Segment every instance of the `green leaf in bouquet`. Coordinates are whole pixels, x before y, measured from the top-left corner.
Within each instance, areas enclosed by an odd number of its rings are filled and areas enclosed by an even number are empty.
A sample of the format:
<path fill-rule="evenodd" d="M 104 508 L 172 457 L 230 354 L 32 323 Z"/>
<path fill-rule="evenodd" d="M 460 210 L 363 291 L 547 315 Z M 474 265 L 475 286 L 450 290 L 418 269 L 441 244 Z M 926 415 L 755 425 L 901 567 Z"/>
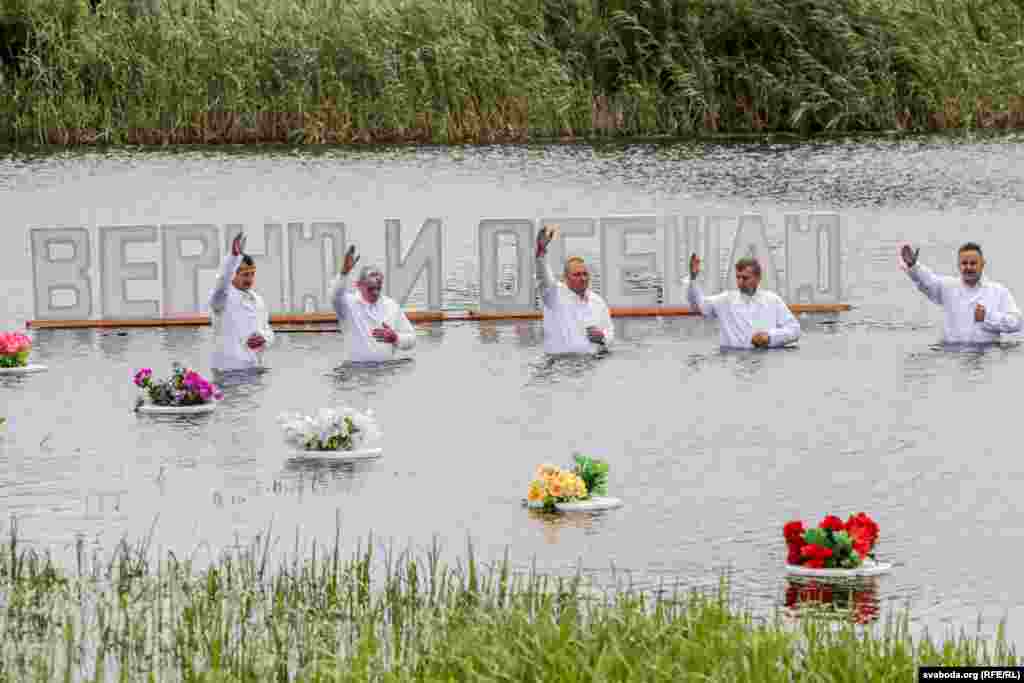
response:
<path fill-rule="evenodd" d="M 585 483 L 589 496 L 602 496 L 607 495 L 609 465 L 604 461 L 574 453 L 573 457 L 575 462 L 575 472 Z"/>
<path fill-rule="evenodd" d="M 805 543 L 825 547 L 830 547 L 833 545 L 828 541 L 828 536 L 825 530 L 818 528 L 812 528 L 806 530 L 804 534 L 804 539 Z"/>
<path fill-rule="evenodd" d="M 836 546 L 845 550 L 852 550 L 852 540 L 847 531 L 841 531 L 832 533 Z"/>

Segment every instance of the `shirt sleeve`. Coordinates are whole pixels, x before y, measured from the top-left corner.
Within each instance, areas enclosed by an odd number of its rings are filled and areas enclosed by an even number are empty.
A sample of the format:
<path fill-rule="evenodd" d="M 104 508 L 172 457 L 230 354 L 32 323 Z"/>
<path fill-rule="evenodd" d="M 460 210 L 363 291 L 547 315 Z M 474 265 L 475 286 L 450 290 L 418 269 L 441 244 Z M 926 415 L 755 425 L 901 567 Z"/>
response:
<path fill-rule="evenodd" d="M 330 294 L 332 305 L 340 322 L 342 320 L 348 317 L 350 312 L 347 295 L 348 291 L 349 274 L 340 274 L 331 282 L 331 294 Z"/>
<path fill-rule="evenodd" d="M 536 259 L 536 269 L 538 281 L 538 289 L 544 304 L 549 307 L 553 307 L 557 301 L 558 292 L 557 289 L 558 284 L 548 264 L 545 256 L 538 256 Z"/>
<path fill-rule="evenodd" d="M 597 322 L 604 334 L 604 341 L 606 346 L 610 346 L 615 341 L 615 335 L 614 326 L 611 318 L 609 309 L 606 302 L 602 299 L 599 305 L 599 310 L 596 312 L 598 317 Z"/>
<path fill-rule="evenodd" d="M 697 281 L 691 279 L 687 292 L 687 297 L 690 308 L 698 311 L 703 316 L 707 318 L 713 318 L 717 317 L 716 305 L 726 293 L 716 295 L 709 297 L 705 297 L 700 286 Z"/>
<path fill-rule="evenodd" d="M 215 285 L 210 294 L 208 302 L 210 311 L 216 313 L 222 313 L 227 300 L 228 291 L 228 287 L 242 261 L 242 255 L 234 255 L 230 253 L 223 259 L 221 271 L 216 278 Z"/>
<path fill-rule="evenodd" d="M 942 278 L 936 275 L 922 264 L 916 263 L 913 267 L 907 270 L 907 274 L 921 292 L 932 302 L 939 305 L 943 304 L 942 289 Z"/>
<path fill-rule="evenodd" d="M 406 351 L 411 350 L 415 347 L 416 341 L 416 335 L 415 330 L 406 314 L 396 302 L 394 315 L 392 316 L 395 324 L 393 329 L 396 333 L 398 338 L 396 344 L 397 349 Z"/>
<path fill-rule="evenodd" d="M 780 298 L 775 300 L 776 314 L 777 323 L 775 328 L 769 330 L 769 346 L 774 347 L 780 347 L 797 341 L 801 334 L 801 327 L 799 322 L 785 303 Z"/>
<path fill-rule="evenodd" d="M 1007 334 L 1019 332 L 1022 326 L 1021 313 L 1012 295 L 1008 289 L 1002 289 L 999 311 L 986 310 L 985 320 L 981 324 L 986 331 L 993 333 Z"/>
<path fill-rule="evenodd" d="M 264 300 L 260 297 L 259 301 L 260 311 L 260 321 L 261 321 L 259 333 L 265 340 L 265 345 L 269 346 L 274 342 L 275 334 L 269 320 L 269 313 Z"/>

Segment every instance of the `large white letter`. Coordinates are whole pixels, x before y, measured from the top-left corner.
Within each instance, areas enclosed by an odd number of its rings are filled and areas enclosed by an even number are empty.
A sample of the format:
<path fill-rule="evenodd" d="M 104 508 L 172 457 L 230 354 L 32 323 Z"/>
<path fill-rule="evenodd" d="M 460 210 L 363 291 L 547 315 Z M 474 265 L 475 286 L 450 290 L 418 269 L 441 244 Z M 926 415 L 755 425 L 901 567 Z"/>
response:
<path fill-rule="evenodd" d="M 105 226 L 99 228 L 99 250 L 102 267 L 101 274 L 101 298 L 104 316 L 110 318 L 155 318 L 159 316 L 159 301 L 155 299 L 136 300 L 128 298 L 128 283 L 132 281 L 157 281 L 158 263 L 151 261 L 136 263 L 128 263 L 128 245 L 158 243 L 158 234 L 156 226 Z"/>
<path fill-rule="evenodd" d="M 312 237 L 303 236 L 303 223 L 288 223 L 291 283 L 290 309 L 298 312 L 315 311 L 328 312 L 333 310 L 327 289 L 331 280 L 338 274 L 346 245 L 345 236 L 345 224 L 341 222 L 314 222 L 311 227 Z M 331 246 L 329 250 L 325 250 L 327 240 Z"/>
<path fill-rule="evenodd" d="M 385 222 L 386 280 L 386 292 L 401 305 L 406 302 L 413 288 L 423 271 L 427 272 L 427 294 L 428 308 L 438 310 L 442 307 L 442 298 L 443 272 L 442 265 L 443 253 L 442 224 L 440 219 L 429 219 L 425 221 L 403 260 L 401 256 L 401 221 L 388 218 Z"/>
<path fill-rule="evenodd" d="M 165 316 L 178 314 L 199 312 L 206 304 L 209 291 L 202 291 L 199 269 L 218 269 L 220 257 L 218 227 L 211 225 L 166 225 L 162 227 L 163 241 L 163 308 Z M 191 245 L 199 246 L 198 253 L 186 255 L 186 251 L 196 251 Z"/>
<path fill-rule="evenodd" d="M 282 226 L 278 223 L 263 224 L 264 240 L 262 254 L 248 252 L 255 243 L 251 240 L 247 242 L 247 252 L 252 258 L 257 268 L 257 277 L 255 287 L 264 300 L 269 314 L 288 312 L 286 300 L 284 277 L 284 255 Z M 243 224 L 230 224 L 226 226 L 225 243 L 225 254 L 229 251 L 235 235 L 245 230 Z"/>
<path fill-rule="evenodd" d="M 779 293 L 778 287 L 779 279 L 772 252 L 769 246 L 762 216 L 755 214 L 744 214 L 740 218 L 729 263 L 731 271 L 738 260 L 745 257 L 752 257 L 759 260 L 762 270 L 762 275 L 759 288 L 763 290 L 768 290 Z M 730 278 L 726 289 L 736 289 L 735 278 Z"/>
<path fill-rule="evenodd" d="M 480 310 L 484 312 L 520 312 L 534 309 L 535 274 L 534 222 L 524 219 L 484 219 L 479 223 L 478 232 L 480 275 L 479 285 L 480 293 Z M 517 255 L 517 288 L 513 293 L 505 294 L 500 291 L 498 279 L 498 242 L 501 235 L 508 235 L 515 239 Z"/>
<path fill-rule="evenodd" d="M 842 295 L 840 221 L 837 213 L 817 213 L 808 215 L 805 223 L 797 213 L 785 215 L 786 237 L 786 263 L 787 301 L 794 304 L 839 303 Z"/>
<path fill-rule="evenodd" d="M 657 238 L 658 234 L 657 217 L 652 215 L 638 216 L 610 217 L 601 219 L 601 257 L 602 269 L 601 293 L 609 306 L 648 306 L 656 304 L 656 292 L 652 291 L 635 293 L 627 292 L 624 285 L 626 271 L 656 273 L 657 269 L 657 253 L 652 251 L 630 253 L 627 244 L 628 237 L 632 235 Z"/>
<path fill-rule="evenodd" d="M 35 318 L 41 320 L 89 319 L 92 315 L 92 283 L 88 272 L 91 265 L 89 233 L 85 228 L 58 228 L 54 229 L 32 229 L 31 234 Z M 74 304 L 60 305 L 54 302 L 54 294 L 63 291 L 74 293 Z M 59 250 L 69 251 L 66 257 L 54 252 Z"/>

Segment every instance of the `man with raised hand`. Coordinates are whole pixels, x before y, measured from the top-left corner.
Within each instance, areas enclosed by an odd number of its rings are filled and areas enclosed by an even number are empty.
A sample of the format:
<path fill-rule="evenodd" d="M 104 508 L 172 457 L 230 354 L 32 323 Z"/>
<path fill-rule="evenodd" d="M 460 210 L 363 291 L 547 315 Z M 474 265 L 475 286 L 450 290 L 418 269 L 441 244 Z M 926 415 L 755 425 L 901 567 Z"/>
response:
<path fill-rule="evenodd" d="M 705 298 L 697 281 L 700 270 L 700 259 L 695 252 L 689 260 L 690 280 L 687 296 L 690 307 L 706 318 L 718 318 L 720 325 L 720 347 L 735 349 L 768 348 L 780 347 L 796 342 L 801 334 L 800 324 L 788 307 L 776 293 L 759 289 L 762 271 L 758 260 L 751 258 L 741 258 L 735 265 L 737 290 L 724 292 Z"/>
<path fill-rule="evenodd" d="M 536 268 L 543 308 L 544 350 L 550 354 L 582 353 L 588 354 L 607 350 L 614 338 L 614 331 L 608 307 L 603 299 L 589 288 L 590 276 L 584 260 L 579 257 L 569 257 L 564 266 L 565 284 L 556 281 L 546 259 L 546 251 L 554 235 L 554 226 L 550 229 L 542 227 L 537 235 L 536 252 Z"/>
<path fill-rule="evenodd" d="M 232 242 L 230 253 L 226 255 L 221 270 L 209 298 L 209 307 L 215 332 L 215 349 L 212 355 L 211 367 L 218 371 L 245 370 L 263 366 L 263 353 L 274 339 L 274 333 L 270 325 L 268 313 L 262 297 L 253 290 L 256 270 L 252 257 L 244 253 L 246 237 L 240 232 Z"/>
<path fill-rule="evenodd" d="M 980 344 L 998 342 L 1001 335 L 1020 332 L 1022 324 L 1021 313 L 1012 295 L 1005 286 L 983 277 L 985 262 L 980 245 L 969 241 L 958 249 L 960 278 L 936 275 L 917 260 L 920 250 L 904 244 L 901 249 L 901 257 L 908 275 L 917 287 L 928 299 L 944 308 L 944 342 L 950 344 Z"/>
<path fill-rule="evenodd" d="M 355 291 L 348 288 L 348 276 L 359 260 L 354 244 L 346 251 L 340 274 L 332 284 L 332 302 L 338 318 L 339 327 L 346 337 L 346 361 L 358 363 L 390 361 L 409 357 L 406 353 L 415 348 L 416 333 L 408 318 L 394 299 L 381 294 L 384 278 L 382 271 L 378 267 L 365 266 L 360 270 Z"/>

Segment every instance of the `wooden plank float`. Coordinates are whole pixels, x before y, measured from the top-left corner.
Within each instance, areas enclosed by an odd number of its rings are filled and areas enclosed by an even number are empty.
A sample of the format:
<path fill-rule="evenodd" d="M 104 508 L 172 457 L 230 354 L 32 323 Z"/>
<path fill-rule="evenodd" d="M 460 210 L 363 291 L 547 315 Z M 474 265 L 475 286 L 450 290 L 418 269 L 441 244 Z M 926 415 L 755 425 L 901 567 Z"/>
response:
<path fill-rule="evenodd" d="M 48 320 L 31 320 L 26 323 L 26 327 L 36 329 L 72 329 L 206 326 L 211 324 L 207 315 L 188 315 L 151 319 Z M 406 311 L 409 320 L 414 323 L 468 321 L 491 321 L 536 320 L 542 319 L 542 311 L 510 312 L 498 312 L 492 313 L 468 310 L 464 311 Z M 611 317 L 672 317 L 697 315 L 687 307 L 677 306 L 652 306 L 648 307 L 616 307 L 611 309 Z M 333 313 L 292 313 L 271 315 L 271 325 L 284 327 L 337 324 L 337 316 Z M 853 308 L 848 304 L 794 304 L 789 307 L 797 315 L 805 313 L 816 314 L 845 312 Z M 307 327 L 308 331 L 325 329 Z"/>

